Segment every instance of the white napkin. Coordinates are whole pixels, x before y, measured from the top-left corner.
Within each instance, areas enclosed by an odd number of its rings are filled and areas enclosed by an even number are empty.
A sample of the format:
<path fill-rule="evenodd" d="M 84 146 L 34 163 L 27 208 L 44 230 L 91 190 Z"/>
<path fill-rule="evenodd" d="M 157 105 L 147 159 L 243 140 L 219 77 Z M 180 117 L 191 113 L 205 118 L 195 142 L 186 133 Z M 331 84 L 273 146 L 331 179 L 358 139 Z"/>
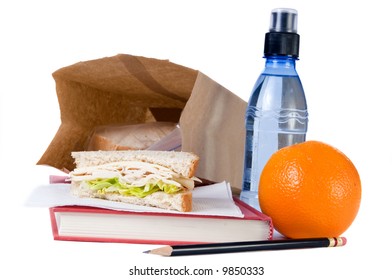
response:
<path fill-rule="evenodd" d="M 25 204 L 30 207 L 48 207 L 72 205 L 87 206 L 97 207 L 123 211 L 148 212 L 179 213 L 178 211 L 167 210 L 151 207 L 140 206 L 119 202 L 115 202 L 102 199 L 90 198 L 80 198 L 71 194 L 70 189 L 70 184 L 51 184 L 49 185 L 40 185 L 34 189 L 28 198 Z M 183 213 L 189 215 L 212 215 L 221 216 L 242 217 L 244 216 L 238 206 L 234 203 L 230 186 L 228 182 L 222 182 L 206 186 L 196 187 L 193 191 L 193 207 L 192 212 Z"/>

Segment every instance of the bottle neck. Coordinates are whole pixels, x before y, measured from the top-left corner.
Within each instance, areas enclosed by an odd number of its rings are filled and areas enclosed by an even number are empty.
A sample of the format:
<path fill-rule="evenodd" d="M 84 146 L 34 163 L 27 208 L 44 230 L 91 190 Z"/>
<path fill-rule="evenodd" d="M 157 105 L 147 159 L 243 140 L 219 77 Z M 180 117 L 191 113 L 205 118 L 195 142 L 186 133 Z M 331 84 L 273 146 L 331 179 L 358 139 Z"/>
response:
<path fill-rule="evenodd" d="M 272 55 L 274 56 L 269 56 L 265 56 L 266 61 L 265 65 L 264 74 L 275 75 L 293 76 L 297 76 L 298 75 L 296 71 L 296 62 L 297 58 L 296 57 L 288 56 L 280 56 Z"/>

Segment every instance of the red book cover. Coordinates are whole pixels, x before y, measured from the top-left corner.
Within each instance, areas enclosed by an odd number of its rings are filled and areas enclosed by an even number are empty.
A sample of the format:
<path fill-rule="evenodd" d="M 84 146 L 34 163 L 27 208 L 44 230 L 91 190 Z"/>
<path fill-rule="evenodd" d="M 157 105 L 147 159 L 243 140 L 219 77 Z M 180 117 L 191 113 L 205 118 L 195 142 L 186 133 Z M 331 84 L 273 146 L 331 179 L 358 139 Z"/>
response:
<path fill-rule="evenodd" d="M 169 245 L 240 241 L 263 240 L 272 239 L 273 227 L 271 218 L 251 207 L 238 199 L 233 199 L 244 215 L 243 218 L 226 216 L 198 215 L 193 215 L 177 213 L 139 212 L 120 211 L 107 209 L 82 206 L 59 206 L 49 208 L 53 235 L 55 240 L 97 242 L 135 243 L 146 244 L 165 244 Z"/>

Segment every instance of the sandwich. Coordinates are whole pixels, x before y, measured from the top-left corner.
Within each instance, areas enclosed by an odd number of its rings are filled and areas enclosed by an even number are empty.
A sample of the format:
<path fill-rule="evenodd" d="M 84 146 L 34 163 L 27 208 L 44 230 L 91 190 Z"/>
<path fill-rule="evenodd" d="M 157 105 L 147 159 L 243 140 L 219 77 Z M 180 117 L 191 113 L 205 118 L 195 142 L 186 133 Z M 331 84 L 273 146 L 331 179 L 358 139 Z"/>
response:
<path fill-rule="evenodd" d="M 71 188 L 71 192 L 78 197 L 90 197 L 122 202 L 139 205 L 156 207 L 164 209 L 176 210 L 182 212 L 188 212 L 192 210 L 192 193 L 195 183 L 198 179 L 194 177 L 199 160 L 198 156 L 190 152 L 168 151 L 129 150 L 125 151 L 95 151 L 71 152 L 76 168 L 70 172 Z"/>
<path fill-rule="evenodd" d="M 91 151 L 104 150 L 144 150 L 157 143 L 176 129 L 177 125 L 176 123 L 168 122 L 149 122 L 140 124 L 126 125 L 100 126 L 95 128 L 94 132 L 88 142 L 87 150 Z"/>

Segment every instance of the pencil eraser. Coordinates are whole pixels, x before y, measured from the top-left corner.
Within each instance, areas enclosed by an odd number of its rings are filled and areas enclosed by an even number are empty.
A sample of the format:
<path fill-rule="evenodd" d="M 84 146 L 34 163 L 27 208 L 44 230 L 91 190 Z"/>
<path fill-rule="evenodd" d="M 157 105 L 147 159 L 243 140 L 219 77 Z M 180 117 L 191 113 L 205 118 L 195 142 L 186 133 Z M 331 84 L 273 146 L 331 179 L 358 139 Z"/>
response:
<path fill-rule="evenodd" d="M 344 237 L 341 237 L 342 245 L 340 246 L 342 246 L 346 245 L 347 241 L 348 240 Z"/>

